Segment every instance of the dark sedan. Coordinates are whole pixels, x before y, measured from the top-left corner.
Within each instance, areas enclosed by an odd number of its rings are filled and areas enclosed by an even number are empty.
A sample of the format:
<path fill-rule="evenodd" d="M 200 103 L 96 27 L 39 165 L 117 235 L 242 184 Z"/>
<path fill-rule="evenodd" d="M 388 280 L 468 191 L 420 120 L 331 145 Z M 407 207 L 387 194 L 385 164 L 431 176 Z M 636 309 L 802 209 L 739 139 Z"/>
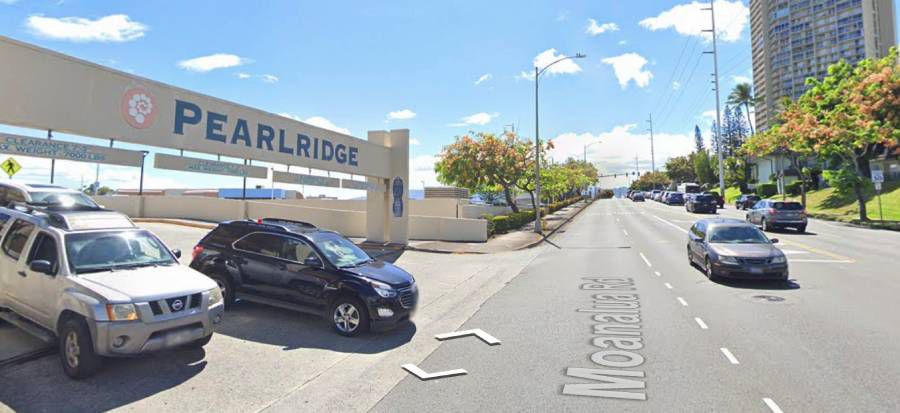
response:
<path fill-rule="evenodd" d="M 777 239 L 768 239 L 765 234 L 753 225 L 735 219 L 704 219 L 696 222 L 690 229 L 687 246 L 687 253 L 690 265 L 700 265 L 710 280 L 722 278 L 762 280 L 787 280 L 789 274 L 786 256 L 772 244 L 778 243 Z"/>
<path fill-rule="evenodd" d="M 686 211 L 694 213 L 703 212 L 707 212 L 715 214 L 717 212 L 718 206 L 715 198 L 709 195 L 703 194 L 698 194 L 689 198 L 685 205 Z"/>
<path fill-rule="evenodd" d="M 753 207 L 757 202 L 761 200 L 760 196 L 752 195 L 742 195 L 736 200 L 735 205 L 736 209 L 740 210 L 741 209 L 748 209 Z"/>

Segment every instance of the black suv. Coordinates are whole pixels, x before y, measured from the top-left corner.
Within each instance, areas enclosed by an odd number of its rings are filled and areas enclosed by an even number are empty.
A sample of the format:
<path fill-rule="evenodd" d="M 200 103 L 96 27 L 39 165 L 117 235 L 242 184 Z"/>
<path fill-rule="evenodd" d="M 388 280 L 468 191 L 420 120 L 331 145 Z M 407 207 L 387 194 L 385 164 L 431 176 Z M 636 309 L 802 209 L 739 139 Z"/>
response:
<path fill-rule="evenodd" d="M 749 209 L 753 207 L 757 202 L 761 200 L 760 196 L 752 195 L 742 195 L 736 200 L 735 205 L 736 209 L 740 210 L 743 209 Z"/>
<path fill-rule="evenodd" d="M 412 275 L 392 264 L 374 259 L 348 239 L 333 231 L 321 230 L 306 222 L 267 218 L 256 221 L 231 221 L 220 224 L 194 247 L 191 268 L 200 271 L 216 281 L 223 293 L 226 309 L 239 299 L 325 316 L 337 333 L 346 336 L 356 336 L 369 329 L 378 330 L 388 329 L 408 320 L 415 309 L 418 299 L 418 288 Z"/>

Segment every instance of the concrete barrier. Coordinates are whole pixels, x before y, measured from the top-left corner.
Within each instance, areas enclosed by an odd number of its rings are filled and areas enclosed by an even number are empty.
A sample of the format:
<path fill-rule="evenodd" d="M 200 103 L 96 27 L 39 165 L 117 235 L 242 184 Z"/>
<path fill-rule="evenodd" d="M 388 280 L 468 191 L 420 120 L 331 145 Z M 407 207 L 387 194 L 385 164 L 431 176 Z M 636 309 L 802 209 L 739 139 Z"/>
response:
<path fill-rule="evenodd" d="M 142 198 L 135 196 L 94 196 L 94 201 L 106 208 L 120 212 L 132 217 L 142 217 Z"/>
<path fill-rule="evenodd" d="M 336 231 L 346 236 L 355 237 L 366 237 L 366 213 L 361 211 L 354 211 L 320 208 L 316 208 L 264 201 L 248 201 L 247 213 L 249 219 L 255 219 L 267 217 L 275 217 L 308 222 L 322 228 Z"/>
<path fill-rule="evenodd" d="M 494 216 L 507 214 L 511 212 L 511 208 L 503 206 L 494 206 L 482 205 L 468 204 L 466 205 L 460 205 L 460 218 L 477 219 L 485 215 L 490 215 Z"/>
<path fill-rule="evenodd" d="M 411 239 L 424 240 L 458 241 L 469 242 L 483 242 L 487 241 L 487 221 L 482 219 L 462 219 L 438 217 L 410 216 L 409 235 Z"/>

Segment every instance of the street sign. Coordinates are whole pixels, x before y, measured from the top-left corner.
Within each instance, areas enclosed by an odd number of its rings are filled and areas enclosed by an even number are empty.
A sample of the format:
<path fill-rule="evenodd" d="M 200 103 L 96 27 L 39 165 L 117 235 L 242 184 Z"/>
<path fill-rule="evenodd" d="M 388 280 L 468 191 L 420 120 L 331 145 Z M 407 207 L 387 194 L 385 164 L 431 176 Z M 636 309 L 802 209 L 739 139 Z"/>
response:
<path fill-rule="evenodd" d="M 884 178 L 883 171 L 874 169 L 872 170 L 871 171 L 871 179 L 873 183 L 882 183 L 884 182 Z"/>
<path fill-rule="evenodd" d="M 882 189 L 882 182 L 874 182 L 874 186 L 876 191 L 880 192 Z"/>
<path fill-rule="evenodd" d="M 0 166 L 8 175 L 11 178 L 18 172 L 23 168 L 13 157 L 8 157 Z"/>

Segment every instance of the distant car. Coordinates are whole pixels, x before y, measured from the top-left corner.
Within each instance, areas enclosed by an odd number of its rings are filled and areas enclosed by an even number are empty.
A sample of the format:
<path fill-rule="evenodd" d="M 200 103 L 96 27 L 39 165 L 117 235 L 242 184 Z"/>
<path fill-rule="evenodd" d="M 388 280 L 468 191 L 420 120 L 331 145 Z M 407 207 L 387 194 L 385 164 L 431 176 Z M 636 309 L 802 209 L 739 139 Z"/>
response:
<path fill-rule="evenodd" d="M 691 228 L 688 235 L 687 252 L 690 265 L 700 265 L 710 280 L 721 278 L 764 280 L 788 280 L 789 273 L 787 259 L 783 252 L 774 247 L 778 239 L 768 239 L 764 233 L 754 226 L 734 219 L 703 219 L 696 222 Z"/>
<path fill-rule="evenodd" d="M 660 190 L 653 190 L 650 195 L 649 198 L 649 199 L 653 200 L 657 200 L 657 197 L 663 192 Z"/>
<path fill-rule="evenodd" d="M 55 185 L 35 184 L 26 184 L 14 182 L 2 182 L 0 186 L 0 206 L 5 206 L 17 202 L 39 207 L 53 207 L 58 209 L 77 210 L 98 210 L 103 208 L 82 192 Z"/>
<path fill-rule="evenodd" d="M 645 201 L 644 194 L 641 192 L 637 192 L 631 198 L 633 202 L 643 202 Z"/>
<path fill-rule="evenodd" d="M 689 212 L 695 213 L 700 212 L 705 212 L 716 213 L 718 208 L 717 205 L 716 200 L 713 196 L 705 194 L 694 194 L 685 204 L 685 209 Z"/>
<path fill-rule="evenodd" d="M 669 191 L 662 191 L 658 196 L 657 201 L 660 202 L 664 203 L 669 193 Z"/>
<path fill-rule="evenodd" d="M 742 195 L 736 200 L 735 205 L 736 209 L 740 210 L 743 209 L 749 209 L 754 205 L 762 199 L 758 196 L 754 195 Z"/>
<path fill-rule="evenodd" d="M 724 199 L 718 192 L 706 191 L 708 192 L 703 192 L 704 195 L 708 195 L 713 197 L 716 200 L 717 208 L 724 208 Z"/>
<path fill-rule="evenodd" d="M 683 193 L 677 192 L 670 192 L 666 197 L 664 203 L 668 205 L 684 205 L 685 201 Z"/>
<path fill-rule="evenodd" d="M 791 227 L 802 233 L 806 231 L 807 225 L 807 219 L 805 211 L 802 205 L 798 202 L 787 202 L 768 200 L 763 200 L 758 202 L 747 212 L 746 217 L 747 222 L 761 226 L 764 231 L 770 231 L 775 229 Z"/>

